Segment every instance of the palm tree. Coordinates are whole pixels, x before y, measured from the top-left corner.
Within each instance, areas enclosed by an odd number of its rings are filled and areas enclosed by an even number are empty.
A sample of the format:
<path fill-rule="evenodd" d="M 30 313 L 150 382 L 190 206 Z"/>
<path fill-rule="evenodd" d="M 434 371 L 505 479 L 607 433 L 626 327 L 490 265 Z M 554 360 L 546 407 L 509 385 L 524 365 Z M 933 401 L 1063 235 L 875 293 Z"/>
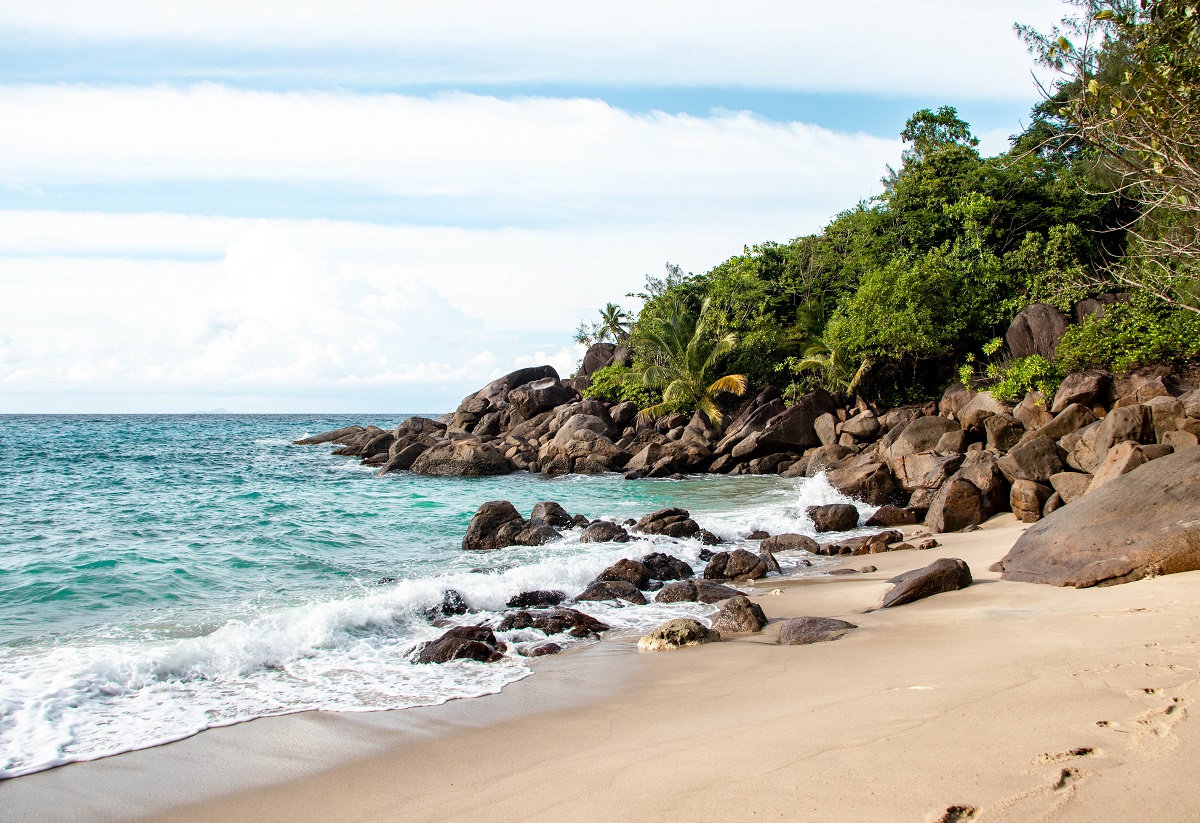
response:
<path fill-rule="evenodd" d="M 598 342 L 610 338 L 615 342 L 622 342 L 629 337 L 630 315 L 616 304 L 610 302 L 606 304 L 605 308 L 599 311 L 601 318 L 596 337 Z"/>
<path fill-rule="evenodd" d="M 747 390 L 748 378 L 742 374 L 712 378 L 717 361 L 736 346 L 736 336 L 731 332 L 713 341 L 707 333 L 706 324 L 709 301 L 705 301 L 698 316 L 693 316 L 681 301 L 675 300 L 663 317 L 654 319 L 644 331 L 639 330 L 640 348 L 651 362 L 641 372 L 641 380 L 647 387 L 664 391 L 662 402 L 642 410 L 639 415 L 645 420 L 652 420 L 680 405 L 693 407 L 702 412 L 714 426 L 721 426 L 723 415 L 716 402 L 717 396 L 726 392 L 740 397 Z"/>
<path fill-rule="evenodd" d="M 804 351 L 804 357 L 793 367 L 796 373 L 809 370 L 816 370 L 822 372 L 821 385 L 828 391 L 836 393 L 854 394 L 874 363 L 869 357 L 856 364 L 843 350 L 829 346 L 823 339 L 816 337 Z"/>

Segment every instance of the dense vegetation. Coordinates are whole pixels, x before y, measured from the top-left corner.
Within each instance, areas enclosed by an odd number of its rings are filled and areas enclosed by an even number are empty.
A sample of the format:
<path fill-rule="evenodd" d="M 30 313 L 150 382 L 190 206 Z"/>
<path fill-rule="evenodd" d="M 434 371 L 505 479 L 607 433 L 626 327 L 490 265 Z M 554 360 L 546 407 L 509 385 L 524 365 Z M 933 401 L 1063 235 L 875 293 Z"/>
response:
<path fill-rule="evenodd" d="M 754 246 L 703 274 L 691 275 L 669 266 L 665 278 L 648 278 L 643 307 L 629 329 L 633 368 L 612 367 L 596 376 L 591 395 L 650 404 L 663 402 L 646 376 L 671 361 L 656 334 L 680 311 L 692 313 L 691 327 L 709 335 L 708 350 L 722 349 L 719 365 L 708 361 L 704 386 L 718 373 L 738 373 L 755 385 L 774 383 L 793 398 L 815 386 L 897 402 L 930 398 L 959 377 L 995 385 L 998 394 L 1017 396 L 1032 388 L 1050 389 L 1069 370 L 1096 367 L 1121 371 L 1147 363 L 1200 356 L 1199 241 L 1200 181 L 1200 37 L 1198 4 L 1172 0 L 1067 0 L 1084 12 L 1047 36 L 1019 27 L 1039 59 L 1061 70 L 1060 80 L 1033 112 L 1029 125 L 999 157 L 982 157 L 969 125 L 950 107 L 916 112 L 904 127 L 902 164 L 884 179 L 884 193 L 840 214 L 819 234 Z M 1011 361 L 999 342 L 1014 315 L 1030 303 L 1046 302 L 1068 312 L 1082 298 L 1116 290 L 1133 296 L 1069 331 L 1053 363 L 1043 358 Z M 677 392 L 653 410 L 696 408 L 700 399 Z"/>

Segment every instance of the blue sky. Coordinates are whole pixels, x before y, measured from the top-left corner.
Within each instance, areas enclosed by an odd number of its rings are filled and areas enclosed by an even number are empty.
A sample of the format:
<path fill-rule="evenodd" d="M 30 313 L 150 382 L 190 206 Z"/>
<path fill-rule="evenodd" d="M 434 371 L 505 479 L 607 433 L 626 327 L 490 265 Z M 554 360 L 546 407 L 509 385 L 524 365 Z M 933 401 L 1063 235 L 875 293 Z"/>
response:
<path fill-rule="evenodd" d="M 1013 21 L 1049 26 L 1067 8 L 1057 0 L 809 3 L 471 1 L 440 4 L 342 0 L 147 3 L 47 0 L 0 13 L 0 285 L 0 412 L 141 411 L 434 411 L 448 409 L 477 384 L 520 365 L 548 362 L 568 373 L 581 354 L 569 341 L 574 325 L 673 262 L 701 272 L 752 243 L 815 232 L 835 213 L 876 192 L 887 165 L 898 161 L 902 123 L 916 108 L 955 105 L 993 153 L 1018 129 L 1038 95 Z"/>

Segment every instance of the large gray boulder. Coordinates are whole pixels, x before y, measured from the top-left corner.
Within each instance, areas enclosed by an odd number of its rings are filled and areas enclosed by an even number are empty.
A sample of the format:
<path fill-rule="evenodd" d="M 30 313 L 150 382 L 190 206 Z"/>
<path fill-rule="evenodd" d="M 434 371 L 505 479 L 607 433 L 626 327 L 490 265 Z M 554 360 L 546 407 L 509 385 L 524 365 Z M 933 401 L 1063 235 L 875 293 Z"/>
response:
<path fill-rule="evenodd" d="M 1148 462 L 1097 489 L 1028 528 L 1001 562 L 1004 579 L 1079 587 L 1124 583 L 1150 576 L 1200 569 L 1200 446 Z"/>
<path fill-rule="evenodd" d="M 660 603 L 681 602 L 691 602 L 714 603 L 737 596 L 741 593 L 733 588 L 709 580 L 695 579 L 667 583 L 656 594 L 655 601 Z"/>
<path fill-rule="evenodd" d="M 1084 371 L 1070 374 L 1065 378 L 1054 395 L 1053 403 L 1050 410 L 1052 414 L 1057 414 L 1073 404 L 1091 407 L 1104 398 L 1111 386 L 1111 375 L 1106 372 L 1096 371 Z"/>
<path fill-rule="evenodd" d="M 471 440 L 459 440 L 442 443 L 427 450 L 418 456 L 411 466 L 412 471 L 418 474 L 432 476 L 490 476 L 511 473 L 512 466 L 505 456 L 492 446 L 483 442 Z"/>
<path fill-rule="evenodd" d="M 736 549 L 730 552 L 719 552 L 712 557 L 704 571 L 704 578 L 710 580 L 731 580 L 736 582 L 762 578 L 767 574 L 767 564 L 761 557 L 743 549 Z"/>
<path fill-rule="evenodd" d="M 1050 437 L 1038 436 L 1022 443 L 997 461 L 997 465 L 1006 478 L 1011 482 L 1018 480 L 1030 480 L 1040 483 L 1048 483 L 1051 476 L 1062 471 L 1064 467 L 1058 445 Z"/>
<path fill-rule="evenodd" d="M 896 494 L 896 485 L 894 477 L 886 465 L 872 462 L 866 464 L 834 469 L 827 472 L 826 476 L 830 483 L 840 492 L 854 499 L 860 500 L 871 505 L 884 505 L 892 501 Z"/>
<path fill-rule="evenodd" d="M 972 576 L 968 565 L 960 559 L 952 558 L 942 558 L 923 568 L 904 573 L 888 580 L 895 585 L 883 598 L 881 609 L 907 604 L 937 594 L 967 588 L 972 582 Z"/>
<path fill-rule="evenodd" d="M 832 396 L 823 390 L 819 389 L 805 396 L 794 405 L 770 419 L 757 438 L 757 449 L 770 451 L 793 450 L 802 451 L 822 444 L 814 428 L 815 422 L 821 415 L 834 412 L 836 404 Z"/>
<path fill-rule="evenodd" d="M 938 532 L 955 532 L 983 523 L 985 511 L 983 498 L 978 488 L 969 481 L 956 476 L 940 488 L 930 505 L 925 521 L 926 525 Z"/>
<path fill-rule="evenodd" d="M 493 381 L 483 388 L 464 399 L 458 409 L 479 415 L 488 408 L 507 403 L 508 394 L 514 389 L 534 381 L 548 378 L 559 379 L 558 373 L 552 366 L 544 365 L 515 370 Z"/>
<path fill-rule="evenodd" d="M 761 631 L 767 624 L 767 619 L 761 607 L 751 601 L 742 594 L 727 601 L 713 618 L 712 628 L 722 633 L 741 633 Z"/>
<path fill-rule="evenodd" d="M 853 529 L 858 525 L 859 515 L 857 509 L 851 504 L 829 504 L 820 506 L 811 506 L 807 508 L 806 514 L 813 522 L 815 529 L 818 533 L 825 532 L 848 531 Z"/>
<path fill-rule="evenodd" d="M 676 649 L 687 646 L 719 641 L 721 637 L 719 632 L 710 629 L 698 621 L 690 618 L 677 618 L 661 625 L 639 640 L 638 649 L 644 651 L 656 651 Z"/>
<path fill-rule="evenodd" d="M 436 639 L 422 646 L 415 657 L 415 662 L 423 664 L 436 663 L 444 663 L 458 659 L 470 659 L 482 662 L 494 662 L 503 658 L 503 652 L 507 649 L 506 644 L 497 640 L 492 629 L 486 626 L 460 626 L 451 629 Z"/>
<path fill-rule="evenodd" d="M 524 419 L 529 419 L 541 413 L 573 401 L 576 397 L 574 391 L 566 387 L 557 378 L 548 378 L 532 381 L 510 391 L 507 397 L 508 401 Z"/>
<path fill-rule="evenodd" d="M 1055 307 L 1041 303 L 1035 303 L 1025 308 L 1015 317 L 1006 333 L 1005 340 L 1014 359 L 1037 355 L 1053 360 L 1057 346 L 1068 326 L 1068 321 L 1065 315 Z"/>

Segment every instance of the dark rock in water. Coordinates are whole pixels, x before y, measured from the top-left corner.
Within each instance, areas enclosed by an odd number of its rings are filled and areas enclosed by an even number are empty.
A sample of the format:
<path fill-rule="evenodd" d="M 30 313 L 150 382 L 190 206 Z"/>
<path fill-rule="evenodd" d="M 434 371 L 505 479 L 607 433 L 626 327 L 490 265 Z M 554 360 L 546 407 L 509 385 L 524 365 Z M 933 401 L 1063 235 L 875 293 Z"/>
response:
<path fill-rule="evenodd" d="M 589 585 L 585 591 L 576 597 L 576 601 L 593 601 L 624 600 L 635 605 L 643 605 L 647 602 L 644 596 L 634 584 L 623 581 L 596 581 Z"/>
<path fill-rule="evenodd" d="M 736 633 L 757 632 L 767 625 L 767 620 L 761 607 L 751 601 L 743 595 L 739 595 L 727 601 L 713 618 L 712 628 L 722 633 Z"/>
<path fill-rule="evenodd" d="M 705 545 L 716 545 L 722 542 L 721 538 L 710 531 L 702 529 L 696 536 Z"/>
<path fill-rule="evenodd" d="M 1200 569 L 1200 447 L 1193 447 L 1149 462 L 1095 489 L 1027 529 L 1000 563 L 1006 580 L 1080 587 L 1126 583 L 1146 577 Z"/>
<path fill-rule="evenodd" d="M 470 609 L 458 591 L 449 589 L 444 592 L 440 606 L 428 608 L 425 612 L 426 617 L 431 620 L 438 618 L 466 614 Z"/>
<path fill-rule="evenodd" d="M 737 549 L 730 552 L 721 552 L 714 555 L 704 570 L 704 578 L 710 580 L 725 580 L 742 581 L 761 578 L 765 576 L 767 571 L 767 565 L 760 557 L 743 549 Z"/>
<path fill-rule="evenodd" d="M 694 602 L 713 603 L 735 597 L 741 594 L 736 589 L 706 580 L 698 579 L 666 583 L 655 598 L 655 602 L 663 603 L 676 602 Z"/>
<path fill-rule="evenodd" d="M 293 445 L 313 445 L 333 442 L 362 434 L 366 430 L 361 426 L 347 426 L 305 438 L 293 441 Z"/>
<path fill-rule="evenodd" d="M 778 642 L 783 645 L 805 645 L 820 642 L 836 641 L 852 630 L 858 626 L 846 621 L 823 617 L 807 616 L 785 620 L 781 626 Z"/>
<path fill-rule="evenodd" d="M 888 580 L 895 586 L 884 596 L 880 609 L 907 604 L 936 594 L 967 588 L 972 582 L 972 575 L 968 565 L 960 559 L 952 558 L 942 558 L 925 567 L 904 573 Z"/>
<path fill-rule="evenodd" d="M 577 514 L 572 519 L 572 525 L 575 527 L 586 529 L 592 522 L 585 516 L 581 514 Z"/>
<path fill-rule="evenodd" d="M 517 608 L 522 609 L 557 606 L 567 598 L 563 591 L 549 590 L 533 590 L 516 595 L 509 600 L 506 605 L 510 608 Z"/>
<path fill-rule="evenodd" d="M 606 624 L 577 610 L 568 608 L 563 608 L 552 611 L 519 611 L 505 616 L 495 631 L 504 632 L 519 629 L 534 629 L 550 635 L 565 633 L 575 637 L 587 637 L 599 634 L 612 628 Z"/>
<path fill-rule="evenodd" d="M 771 537 L 770 533 L 764 530 L 754 530 L 747 535 L 747 540 L 755 540 L 760 541 Z"/>
<path fill-rule="evenodd" d="M 494 662 L 503 658 L 503 652 L 507 650 L 507 646 L 496 638 L 491 628 L 484 626 L 459 626 L 451 629 L 438 638 L 424 645 L 415 658 L 415 663 L 443 663 L 458 659 L 471 659 L 483 662 Z"/>
<path fill-rule="evenodd" d="M 640 589 L 644 589 L 648 586 L 650 575 L 648 568 L 642 562 L 626 558 L 620 560 L 600 573 L 593 582 L 606 582 L 623 581 L 631 584 Z"/>
<path fill-rule="evenodd" d="M 375 585 L 386 585 L 394 583 L 398 580 L 393 577 L 385 577 L 380 578 Z"/>
<path fill-rule="evenodd" d="M 679 558 L 659 552 L 655 552 L 642 557 L 641 561 L 648 571 L 651 578 L 655 580 L 668 581 L 689 579 L 695 576 L 691 566 Z"/>
<path fill-rule="evenodd" d="M 623 475 L 623 480 L 640 480 L 646 478 L 646 471 L 641 469 L 636 469 L 625 472 Z"/>
<path fill-rule="evenodd" d="M 426 443 L 417 442 L 409 445 L 392 455 L 381 467 L 376 474 L 380 476 L 397 471 L 409 470 L 419 456 L 430 448 Z"/>
<path fill-rule="evenodd" d="M 762 550 L 757 554 L 766 566 L 767 574 L 773 573 L 782 575 L 782 571 L 773 553 L 765 550 Z"/>
<path fill-rule="evenodd" d="M 699 555 L 698 554 L 700 560 L 706 562 L 710 560 L 716 554 L 709 549 L 705 548 L 700 550 Z"/>
<path fill-rule="evenodd" d="M 857 509 L 853 505 L 847 504 L 832 504 L 828 505 L 807 507 L 806 514 L 813 522 L 817 532 L 846 531 L 852 530 L 857 526 L 859 517 Z"/>
<path fill-rule="evenodd" d="M 895 479 L 887 466 L 880 463 L 873 462 L 862 465 L 833 469 L 827 472 L 826 477 L 837 490 L 851 498 L 863 501 L 871 505 L 883 505 L 891 502 L 896 493 Z"/>
<path fill-rule="evenodd" d="M 460 440 L 442 443 L 427 450 L 414 461 L 411 468 L 417 474 L 433 476 L 488 476 L 506 474 L 512 472 L 512 466 L 504 456 L 492 446 L 479 441 Z"/>
<path fill-rule="evenodd" d="M 646 534 L 660 534 L 679 538 L 692 537 L 699 533 L 700 529 L 687 510 L 679 508 L 669 508 L 654 512 L 640 519 L 634 527 L 634 530 Z"/>
<path fill-rule="evenodd" d="M 530 524 L 546 525 L 555 528 L 571 528 L 574 524 L 574 519 L 559 503 L 551 501 L 543 501 L 534 506 L 529 520 Z"/>
<path fill-rule="evenodd" d="M 608 521 L 597 520 L 586 527 L 579 539 L 581 543 L 591 543 L 614 542 L 621 543 L 628 542 L 630 538 L 626 530 L 621 526 Z"/>
<path fill-rule="evenodd" d="M 530 657 L 539 657 L 558 653 L 562 651 L 562 647 L 558 643 L 548 642 L 530 649 L 525 656 Z"/>
<path fill-rule="evenodd" d="M 644 651 L 655 651 L 675 649 L 688 646 L 720 641 L 720 633 L 712 630 L 698 621 L 690 618 L 677 618 L 661 625 L 639 640 L 638 649 Z"/>
<path fill-rule="evenodd" d="M 819 546 L 815 540 L 805 535 L 789 533 L 772 536 L 760 544 L 760 549 L 771 552 L 804 550 L 816 554 Z"/>
<path fill-rule="evenodd" d="M 881 507 L 866 520 L 864 527 L 891 527 L 907 525 L 914 525 L 924 520 L 927 509 L 920 507 L 904 508 L 888 505 Z"/>
<path fill-rule="evenodd" d="M 514 506 L 507 500 L 484 502 L 472 518 L 462 542 L 463 549 L 482 551 L 494 550 L 513 545 L 518 534 L 526 527 L 526 523 Z"/>

